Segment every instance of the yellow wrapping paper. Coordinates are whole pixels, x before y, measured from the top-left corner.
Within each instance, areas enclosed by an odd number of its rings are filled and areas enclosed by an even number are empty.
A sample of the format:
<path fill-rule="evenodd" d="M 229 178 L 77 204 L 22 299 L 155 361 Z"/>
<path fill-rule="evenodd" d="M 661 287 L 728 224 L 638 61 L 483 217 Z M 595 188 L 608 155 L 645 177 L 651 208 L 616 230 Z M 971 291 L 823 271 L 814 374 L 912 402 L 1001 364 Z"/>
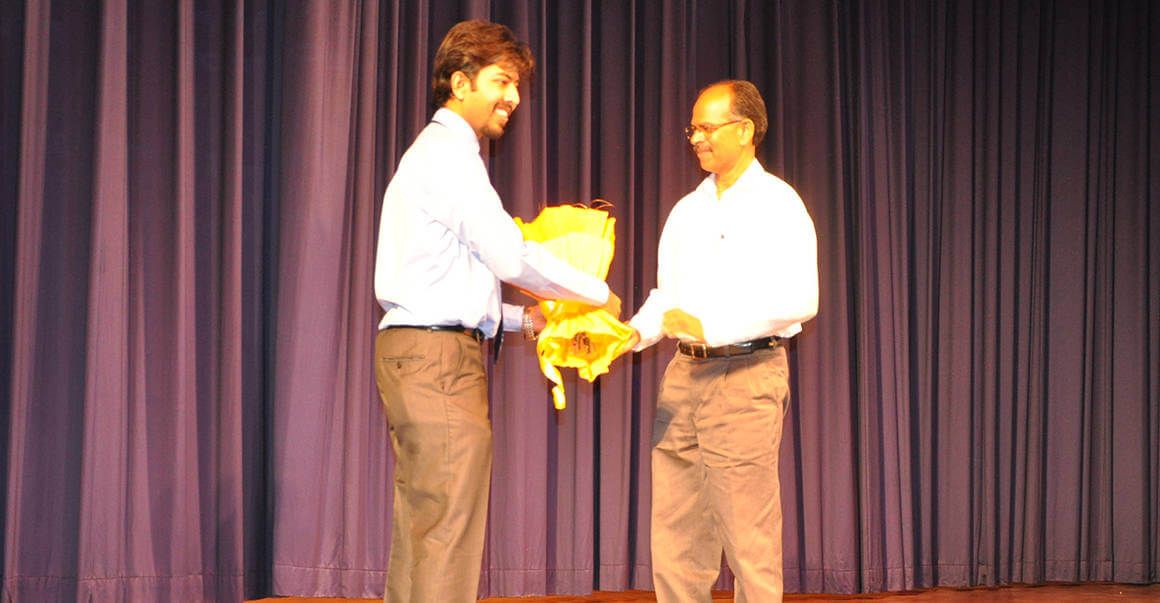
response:
<path fill-rule="evenodd" d="M 538 302 L 547 322 L 537 341 L 537 352 L 542 373 L 554 384 L 552 391 L 554 407 L 561 410 L 566 407 L 566 398 L 559 366 L 576 368 L 580 377 L 590 381 L 607 372 L 612 361 L 631 346 L 633 329 L 605 310 L 582 303 L 546 300 Z M 536 219 L 528 224 L 515 217 L 525 240 L 538 242 L 554 255 L 573 266 L 602 280 L 606 278 L 614 254 L 615 240 L 615 220 L 605 211 L 581 206 L 569 205 L 544 208 Z"/>

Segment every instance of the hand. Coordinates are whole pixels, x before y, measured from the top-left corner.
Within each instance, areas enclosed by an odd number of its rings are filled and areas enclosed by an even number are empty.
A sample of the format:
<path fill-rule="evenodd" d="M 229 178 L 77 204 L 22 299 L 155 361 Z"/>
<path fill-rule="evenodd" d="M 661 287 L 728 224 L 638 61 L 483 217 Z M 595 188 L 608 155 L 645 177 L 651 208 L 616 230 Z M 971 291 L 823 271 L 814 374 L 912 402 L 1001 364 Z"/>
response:
<path fill-rule="evenodd" d="M 524 307 L 525 314 L 530 316 L 534 331 L 537 336 L 546 326 L 546 319 L 538 305 Z"/>
<path fill-rule="evenodd" d="M 523 307 L 523 316 L 521 329 L 524 339 L 530 341 L 536 340 L 539 334 L 546 326 L 546 319 L 538 305 Z"/>
<path fill-rule="evenodd" d="M 619 318 L 621 307 L 621 299 L 614 293 L 610 289 L 608 299 L 600 309 L 606 310 L 615 318 Z"/>
<path fill-rule="evenodd" d="M 667 337 L 704 342 L 704 334 L 701 321 L 695 317 L 680 309 L 671 309 L 664 314 L 662 322 L 662 331 Z"/>
<path fill-rule="evenodd" d="M 641 339 L 639 331 L 634 328 L 632 334 L 630 338 L 630 344 L 626 351 L 630 351 L 634 348 L 640 343 Z"/>
<path fill-rule="evenodd" d="M 636 346 L 641 340 L 639 332 L 634 328 L 630 336 L 629 345 L 623 348 L 610 362 L 614 362 L 618 358 L 624 355 L 631 353 Z"/>

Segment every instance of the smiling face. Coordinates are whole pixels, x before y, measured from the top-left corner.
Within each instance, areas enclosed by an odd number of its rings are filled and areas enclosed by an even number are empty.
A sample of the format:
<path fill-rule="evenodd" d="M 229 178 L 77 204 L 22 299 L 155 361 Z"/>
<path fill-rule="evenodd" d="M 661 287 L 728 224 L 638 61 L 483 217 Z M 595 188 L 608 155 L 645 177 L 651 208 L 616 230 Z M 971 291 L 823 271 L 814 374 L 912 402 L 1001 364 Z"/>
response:
<path fill-rule="evenodd" d="M 698 98 L 694 106 L 690 123 L 692 131 L 689 141 L 704 171 L 722 176 L 733 171 L 752 150 L 753 140 L 751 122 L 734 114 L 732 110 L 732 92 L 728 86 L 714 86 L 705 90 Z"/>
<path fill-rule="evenodd" d="M 520 103 L 518 71 L 498 64 L 491 64 L 481 69 L 473 82 L 463 72 L 457 72 L 451 76 L 452 97 L 448 101 L 447 107 L 459 114 L 469 123 L 479 138 L 497 139 L 502 136 L 512 113 Z"/>

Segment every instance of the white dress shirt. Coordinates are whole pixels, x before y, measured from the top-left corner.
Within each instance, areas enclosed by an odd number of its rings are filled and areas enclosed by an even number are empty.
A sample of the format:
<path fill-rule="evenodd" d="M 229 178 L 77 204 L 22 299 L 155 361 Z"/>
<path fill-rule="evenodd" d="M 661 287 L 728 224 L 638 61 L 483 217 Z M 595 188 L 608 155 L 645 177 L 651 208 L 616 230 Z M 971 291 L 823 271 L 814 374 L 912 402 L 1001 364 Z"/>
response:
<path fill-rule="evenodd" d="M 610 291 L 605 283 L 570 266 L 535 243 L 525 241 L 491 184 L 474 131 L 461 116 L 445 108 L 438 110 L 404 155 L 386 191 L 382 208 L 375 271 L 375 294 L 385 313 L 379 328 L 395 325 L 459 325 L 480 330 L 492 337 L 500 327 L 518 331 L 523 311 L 519 306 L 501 305 L 501 279 L 544 299 L 565 299 L 600 305 L 606 302 Z"/>
<path fill-rule="evenodd" d="M 772 335 L 788 337 L 801 332 L 801 323 L 817 314 L 818 282 L 815 227 L 797 192 L 788 184 L 766 171 L 755 158 L 739 179 L 718 198 L 715 175 L 711 175 L 675 205 L 667 219 L 659 242 L 657 288 L 652 290 L 638 313 L 629 322 L 642 336 L 637 352 L 662 339 L 662 319 L 667 310 L 677 308 L 701 320 L 706 344 L 714 347 Z"/>

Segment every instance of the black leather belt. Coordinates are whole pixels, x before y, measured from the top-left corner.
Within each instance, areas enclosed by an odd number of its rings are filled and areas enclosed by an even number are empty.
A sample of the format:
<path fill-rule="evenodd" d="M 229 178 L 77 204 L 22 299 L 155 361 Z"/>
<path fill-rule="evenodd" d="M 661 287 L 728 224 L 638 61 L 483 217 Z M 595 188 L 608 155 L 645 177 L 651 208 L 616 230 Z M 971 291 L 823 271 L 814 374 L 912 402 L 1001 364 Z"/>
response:
<path fill-rule="evenodd" d="M 708 346 L 707 344 L 691 343 L 680 341 L 677 346 L 680 353 L 698 359 L 726 357 L 750 354 L 760 350 L 780 347 L 782 339 L 770 336 L 737 343 L 718 346 Z"/>
<path fill-rule="evenodd" d="M 441 331 L 461 333 L 469 336 L 481 343 L 485 338 L 483 332 L 478 328 L 468 328 L 461 325 L 388 325 L 385 329 L 416 329 L 430 331 Z"/>

